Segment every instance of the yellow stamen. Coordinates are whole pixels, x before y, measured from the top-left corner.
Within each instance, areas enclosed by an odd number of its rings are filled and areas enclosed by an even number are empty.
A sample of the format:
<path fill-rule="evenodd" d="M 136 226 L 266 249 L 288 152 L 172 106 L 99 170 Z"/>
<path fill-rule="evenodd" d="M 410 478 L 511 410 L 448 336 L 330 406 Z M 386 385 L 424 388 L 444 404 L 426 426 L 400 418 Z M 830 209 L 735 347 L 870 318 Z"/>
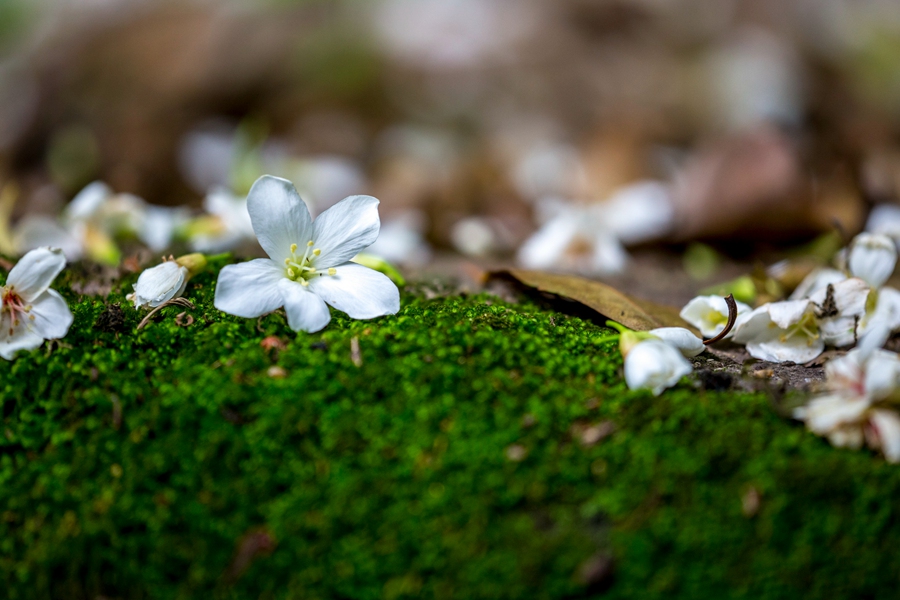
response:
<path fill-rule="evenodd" d="M 290 250 L 291 248 L 291 253 L 295 253 L 297 251 L 298 247 L 299 246 L 295 243 L 291 245 Z"/>
<path fill-rule="evenodd" d="M 336 269 L 334 268 L 329 268 L 328 271 L 328 275 L 334 276 L 335 274 L 336 276 Z"/>

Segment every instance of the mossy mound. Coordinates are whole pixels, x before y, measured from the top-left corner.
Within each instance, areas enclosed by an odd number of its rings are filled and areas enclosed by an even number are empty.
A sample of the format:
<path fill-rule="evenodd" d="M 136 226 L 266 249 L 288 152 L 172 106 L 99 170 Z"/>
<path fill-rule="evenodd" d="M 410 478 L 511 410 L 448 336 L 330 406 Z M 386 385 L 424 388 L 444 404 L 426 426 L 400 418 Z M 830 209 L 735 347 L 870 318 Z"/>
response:
<path fill-rule="evenodd" d="M 198 276 L 187 290 L 197 309 L 166 308 L 147 328 L 134 332 L 140 316 L 123 299 L 129 281 L 105 299 L 77 296 L 62 282 L 57 286 L 74 308 L 75 324 L 64 341 L 0 364 L 2 416 L 0 435 L 0 588 L 9 599 L 67 598 L 573 598 L 598 594 L 613 598 L 780 598 L 893 597 L 900 574 L 900 470 L 867 453 L 838 450 L 775 414 L 764 395 L 704 392 L 685 383 L 659 397 L 627 391 L 619 375 L 621 361 L 611 343 L 595 344 L 606 329 L 526 302 L 512 306 L 489 296 L 426 298 L 407 293 L 399 315 L 363 322 L 336 317 L 323 333 L 294 335 L 279 314 L 252 321 L 230 317 L 212 308 L 213 272 Z"/>

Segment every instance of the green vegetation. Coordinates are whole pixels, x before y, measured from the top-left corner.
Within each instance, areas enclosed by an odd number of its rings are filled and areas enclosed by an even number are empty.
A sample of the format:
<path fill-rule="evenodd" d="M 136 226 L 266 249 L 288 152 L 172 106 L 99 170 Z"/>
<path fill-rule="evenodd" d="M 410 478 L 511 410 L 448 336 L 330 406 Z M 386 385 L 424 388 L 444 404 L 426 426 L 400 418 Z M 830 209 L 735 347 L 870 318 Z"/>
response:
<path fill-rule="evenodd" d="M 900 470 L 865 452 L 840 451 L 774 413 L 766 396 L 702 391 L 686 382 L 658 398 L 625 390 L 615 345 L 592 341 L 609 330 L 529 303 L 511 305 L 489 296 L 426 298 L 406 293 L 400 314 L 362 323 L 337 316 L 320 334 L 292 334 L 279 313 L 256 321 L 229 317 L 212 308 L 213 272 L 195 278 L 186 292 L 197 308 L 166 307 L 148 327 L 134 331 L 141 316 L 123 300 L 134 276 L 105 299 L 77 296 L 62 277 L 56 286 L 72 305 L 76 323 L 65 340 L 0 364 L 0 588 L 8 599 L 67 598 L 576 598 L 602 593 L 611 598 L 817 598 L 893 596 L 900 567 Z M 614 574 L 589 588 L 582 578 L 590 559 L 615 558 Z"/>

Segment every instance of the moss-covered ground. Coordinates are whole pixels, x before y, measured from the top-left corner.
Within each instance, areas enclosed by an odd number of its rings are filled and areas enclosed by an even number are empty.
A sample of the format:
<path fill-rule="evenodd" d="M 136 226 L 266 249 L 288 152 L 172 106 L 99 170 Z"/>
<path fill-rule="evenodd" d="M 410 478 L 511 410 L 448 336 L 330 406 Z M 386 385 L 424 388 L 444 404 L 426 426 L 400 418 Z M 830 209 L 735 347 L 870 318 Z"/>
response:
<path fill-rule="evenodd" d="M 338 314 L 323 333 L 295 335 L 278 313 L 249 321 L 219 313 L 211 305 L 215 274 L 198 275 L 186 292 L 197 308 L 170 307 L 140 332 L 134 329 L 141 316 L 123 298 L 133 276 L 107 298 L 82 297 L 70 290 L 63 274 L 56 286 L 71 302 L 76 321 L 65 340 L 0 364 L 0 597 L 14 599 L 79 598 L 492 598 L 867 598 L 896 597 L 900 568 L 900 469 L 869 453 L 838 450 L 774 413 L 767 396 L 699 390 L 687 381 L 658 397 L 625 389 L 614 344 L 594 342 L 606 329 L 526 301 L 512 305 L 490 296 L 426 298 L 406 292 L 400 314 L 371 321 L 351 321 Z"/>

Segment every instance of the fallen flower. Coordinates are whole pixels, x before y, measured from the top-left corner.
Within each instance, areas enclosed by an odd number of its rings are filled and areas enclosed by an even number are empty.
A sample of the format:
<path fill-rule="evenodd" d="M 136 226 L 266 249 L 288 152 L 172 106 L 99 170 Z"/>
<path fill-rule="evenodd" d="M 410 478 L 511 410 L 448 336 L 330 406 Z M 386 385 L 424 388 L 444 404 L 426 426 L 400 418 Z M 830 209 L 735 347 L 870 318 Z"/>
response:
<path fill-rule="evenodd" d="M 624 375 L 629 389 L 649 388 L 656 396 L 674 385 L 684 376 L 692 372 L 692 366 L 685 358 L 695 356 L 705 349 L 704 343 L 687 329 L 676 327 L 659 328 L 649 331 L 634 331 L 614 321 L 607 321 L 606 325 L 619 331 L 618 335 L 602 338 L 597 341 L 609 341 L 619 338 L 619 350 L 624 359 Z"/>
<path fill-rule="evenodd" d="M 39 248 L 26 253 L 18 263 L 11 269 L 5 286 L 0 289 L 2 304 L 0 308 L 0 356 L 10 361 L 19 350 L 31 350 L 40 346 L 45 339 L 57 339 L 65 336 L 73 321 L 73 316 L 61 295 L 48 287 L 65 266 L 66 261 L 62 251 L 57 248 Z"/>
<path fill-rule="evenodd" d="M 815 304 L 808 299 L 768 303 L 755 309 L 742 318 L 734 330 L 733 341 L 746 345 L 748 351 L 754 358 L 775 362 L 786 362 L 805 363 L 817 357 L 824 349 L 824 342 L 819 330 L 815 308 Z"/>
<path fill-rule="evenodd" d="M 728 322 L 729 314 L 728 304 L 723 297 L 715 295 L 694 297 L 681 311 L 680 317 L 693 326 L 700 330 L 702 335 L 712 338 L 722 332 Z M 735 301 L 737 308 L 737 323 L 741 322 L 743 317 L 751 312 L 751 307 L 741 302 Z M 728 333 L 725 337 L 730 338 L 734 333 Z"/>
<path fill-rule="evenodd" d="M 854 349 L 844 356 L 828 362 L 825 367 L 828 392 L 813 399 L 805 405 L 794 410 L 793 418 L 804 421 L 808 429 L 818 435 L 827 437 L 832 444 L 839 447 L 860 448 L 865 441 L 870 447 L 881 450 L 889 462 L 900 462 L 900 419 L 894 411 L 879 405 L 882 401 L 887 400 L 895 393 L 900 382 L 900 357 L 895 353 L 877 349 L 870 352 Z"/>
<path fill-rule="evenodd" d="M 859 321 L 866 313 L 866 307 L 871 288 L 861 279 L 853 277 L 834 284 L 830 284 L 811 295 L 809 299 L 816 305 L 816 311 L 818 318 L 819 331 L 825 344 L 837 347 L 849 346 L 857 341 L 857 328 Z"/>
<path fill-rule="evenodd" d="M 323 329 L 331 320 L 328 304 L 356 319 L 368 319 L 399 311 L 399 291 L 387 276 L 349 261 L 359 252 L 373 243 L 379 233 L 378 200 L 369 196 L 350 196 L 331 207 L 313 221 L 306 206 L 292 184 L 285 179 L 264 175 L 253 184 L 247 199 L 248 211 L 259 242 L 270 258 L 254 260 L 224 267 L 220 273 L 216 287 L 214 305 L 224 312 L 246 318 L 254 318 L 284 306 L 291 330 L 313 332 Z"/>
<path fill-rule="evenodd" d="M 144 270 L 139 277 L 137 283 L 133 285 L 134 292 L 125 298 L 134 302 L 135 308 L 156 307 L 174 298 L 181 296 L 191 276 L 195 274 L 205 267 L 207 261 L 204 255 L 198 253 L 194 253 L 174 259 L 170 257 L 157 266 Z"/>

